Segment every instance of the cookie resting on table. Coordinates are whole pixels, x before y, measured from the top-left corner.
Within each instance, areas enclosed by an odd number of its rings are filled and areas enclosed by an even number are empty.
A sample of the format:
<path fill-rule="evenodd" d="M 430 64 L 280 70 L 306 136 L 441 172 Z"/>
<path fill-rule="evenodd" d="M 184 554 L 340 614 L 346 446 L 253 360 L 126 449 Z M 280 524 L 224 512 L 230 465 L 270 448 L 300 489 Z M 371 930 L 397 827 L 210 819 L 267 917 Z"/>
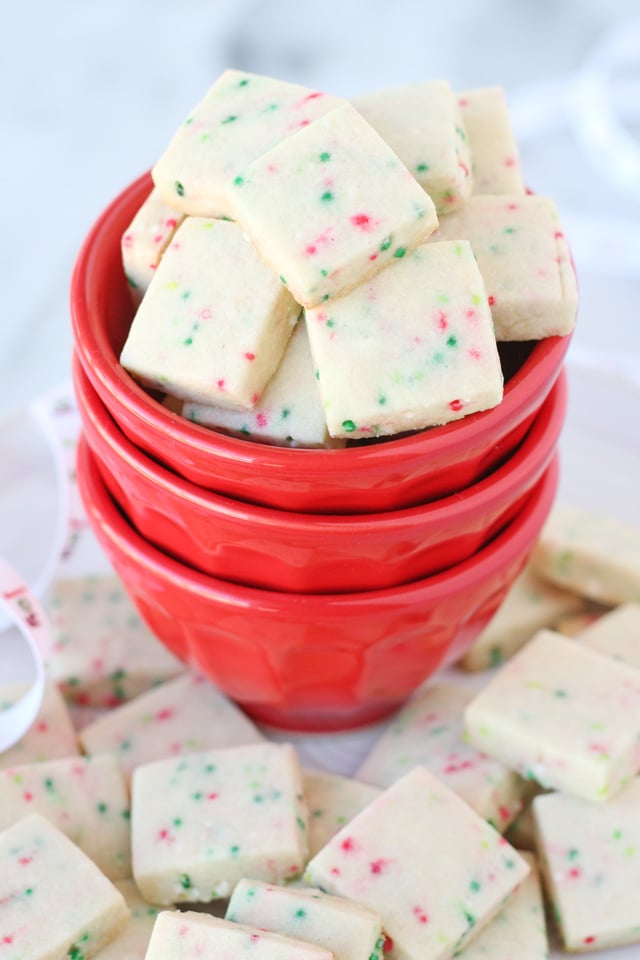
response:
<path fill-rule="evenodd" d="M 391 721 L 356 773 L 359 779 L 385 788 L 416 766 L 424 766 L 502 834 L 522 808 L 527 788 L 525 782 L 516 774 L 497 761 L 482 753 L 464 739 L 464 710 L 474 693 L 459 686 L 436 684 L 413 698 Z"/>
<path fill-rule="evenodd" d="M 394 956 L 400 960 L 445 960 L 455 954 L 499 912 L 504 902 L 529 872 L 528 866 L 510 845 L 459 798 L 424 768 L 417 767 L 383 793 L 345 827 L 309 862 L 304 879 L 331 893 L 356 900 L 380 914 L 385 932 L 392 939 Z"/>
<path fill-rule="evenodd" d="M 479 693 L 466 708 L 465 721 L 471 742 L 512 769 L 546 787 L 560 790 L 596 802 L 604 802 L 616 794 L 640 769 L 640 672 L 551 631 L 540 631 Z"/>
<path fill-rule="evenodd" d="M 3 960 L 77 960 L 81 957 L 89 960 L 118 935 L 127 924 L 128 912 L 123 896 L 86 855 L 44 817 L 32 814 L 0 833 L 0 939 Z"/>
<path fill-rule="evenodd" d="M 201 751 L 206 749 L 258 742 L 263 739 L 257 728 L 237 707 L 203 678 L 194 674 L 186 674 L 153 690 L 126 704 L 109 712 L 81 730 L 79 736 L 85 752 L 89 754 L 115 753 L 125 774 L 128 779 L 136 767 L 163 758 Z"/>
<path fill-rule="evenodd" d="M 526 852 L 523 857 L 530 866 L 530 873 L 511 896 L 494 920 L 466 947 L 457 956 L 465 960 L 512 960 L 548 960 L 549 949 L 540 881 L 535 858 Z"/>
<path fill-rule="evenodd" d="M 640 603 L 628 603 L 620 606 L 598 618 L 577 635 L 578 642 L 630 666 L 640 669 Z"/>
<path fill-rule="evenodd" d="M 308 837 L 309 845 L 309 857 L 313 856 L 358 813 L 382 792 L 378 787 L 331 772 L 304 770 L 304 790 L 309 812 Z"/>
<path fill-rule="evenodd" d="M 132 843 L 134 879 L 144 897 L 154 903 L 205 902 L 228 897 L 239 880 L 246 876 L 276 882 L 300 876 L 307 858 L 307 812 L 303 797 L 302 774 L 292 746 L 266 743 L 192 754 L 139 767 L 134 774 L 132 789 Z"/>
<path fill-rule="evenodd" d="M 84 851 L 106 876 L 113 880 L 131 877 L 129 802 L 127 786 L 115 756 L 107 754 L 91 758 L 72 757 L 0 770 L 0 829 L 4 829 L 31 813 L 37 813 L 47 818 Z"/>
<path fill-rule="evenodd" d="M 279 886 L 244 878 L 236 887 L 231 897 L 225 919 L 303 940 L 329 950 L 336 960 L 381 960 L 384 938 L 380 917 L 374 912 L 353 901 L 325 894 L 318 890 L 308 890 Z"/>
<path fill-rule="evenodd" d="M 51 655 L 51 675 L 69 701 L 81 706 L 110 707 L 135 697 L 156 685 L 175 676 L 183 669 L 180 663 L 147 628 L 117 577 L 109 575 L 58 579 L 53 585 L 50 606 L 50 614 L 53 631 L 53 645 Z"/>
<path fill-rule="evenodd" d="M 333 960 L 332 954 L 326 950 L 300 940 L 271 933 L 196 912 L 161 912 L 157 918 L 145 960 L 191 960 L 195 957 L 210 957 L 231 958 L 250 953 L 252 960 Z"/>
<path fill-rule="evenodd" d="M 637 853 L 640 848 L 640 780 L 636 779 L 624 790 L 606 804 L 596 805 L 559 793 L 539 797 L 533 802 L 538 849 L 546 887 L 566 949 L 574 951 L 594 950 L 640 941 L 640 858 Z"/>
<path fill-rule="evenodd" d="M 18 743 L 8 750 L 0 753 L 0 769 L 78 755 L 80 751 L 76 734 L 64 698 L 54 683 L 48 682 L 45 686 L 41 705 L 31 727 Z M 0 712 L 16 703 L 24 693 L 24 686 L 17 684 L 0 686 Z"/>
<path fill-rule="evenodd" d="M 484 670 L 499 665 L 514 655 L 539 630 L 554 626 L 558 618 L 580 610 L 585 602 L 575 594 L 555 587 L 540 578 L 529 563 L 515 582 L 491 621 L 459 662 L 459 666 L 468 671 Z"/>
<path fill-rule="evenodd" d="M 151 905 L 143 900 L 133 880 L 123 880 L 115 883 L 117 890 L 122 894 L 129 912 L 129 918 L 126 925 L 120 934 L 99 952 L 99 960 L 144 960 L 154 924 L 160 908 Z"/>
<path fill-rule="evenodd" d="M 640 529 L 607 516 L 565 504 L 557 504 L 545 525 L 533 554 L 533 563 L 540 576 L 559 586 L 601 603 L 613 605 L 640 601 Z"/>

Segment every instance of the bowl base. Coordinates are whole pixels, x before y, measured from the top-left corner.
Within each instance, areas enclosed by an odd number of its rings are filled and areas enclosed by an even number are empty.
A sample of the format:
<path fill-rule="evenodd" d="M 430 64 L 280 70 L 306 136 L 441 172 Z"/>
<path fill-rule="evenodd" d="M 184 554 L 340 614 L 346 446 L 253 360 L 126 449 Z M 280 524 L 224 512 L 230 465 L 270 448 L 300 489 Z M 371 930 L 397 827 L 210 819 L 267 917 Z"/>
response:
<path fill-rule="evenodd" d="M 255 723 L 279 733 L 283 732 L 303 734 L 311 733 L 316 734 L 343 733 L 364 727 L 373 726 L 387 719 L 403 706 L 404 699 L 395 699 L 380 702 L 337 707 L 330 709 L 303 707 L 299 708 L 270 706 L 263 704 L 236 703 Z"/>

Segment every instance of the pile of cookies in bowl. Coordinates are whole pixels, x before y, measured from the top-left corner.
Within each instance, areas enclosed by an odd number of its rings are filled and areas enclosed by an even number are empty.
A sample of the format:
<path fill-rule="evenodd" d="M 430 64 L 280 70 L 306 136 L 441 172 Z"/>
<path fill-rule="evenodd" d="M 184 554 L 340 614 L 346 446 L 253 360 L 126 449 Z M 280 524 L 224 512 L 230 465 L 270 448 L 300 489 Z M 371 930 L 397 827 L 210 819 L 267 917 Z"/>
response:
<path fill-rule="evenodd" d="M 81 250 L 73 278 L 74 379 L 84 430 L 78 464 L 80 485 L 93 526 L 144 618 L 173 653 L 196 666 L 259 721 L 300 729 L 327 730 L 362 724 L 387 715 L 440 666 L 461 655 L 487 623 L 527 558 L 554 500 L 558 469 L 556 451 L 567 403 L 562 365 L 575 321 L 578 294 L 570 254 L 552 201 L 526 191 L 504 97 L 496 87 L 455 95 L 446 81 L 434 81 L 357 97 L 351 102 L 271 78 L 228 69 L 181 125 L 153 170 L 126 189 L 100 217 Z"/>
<path fill-rule="evenodd" d="M 550 956 L 540 876 L 566 950 L 594 950 L 638 940 L 640 678 L 636 636 L 640 615 L 640 533 L 576 509 L 552 509 L 558 480 L 557 446 L 567 406 L 563 360 L 576 318 L 575 276 L 553 204 L 525 191 L 503 96 L 496 88 L 453 94 L 446 82 L 426 83 L 345 101 L 280 81 L 229 70 L 189 116 L 154 169 L 124 191 L 100 217 L 80 252 L 73 281 L 74 381 L 83 424 L 77 475 L 90 522 L 164 658 L 161 675 L 152 675 L 138 635 L 110 651 L 105 626 L 81 611 L 74 626 L 84 665 L 50 686 L 38 722 L 13 752 L 0 757 L 0 945 L 10 960 L 88 960 L 96 956 L 162 960 L 250 953 L 262 960 L 435 960 Z M 61 696 L 105 708 L 74 730 Z M 54 608 L 57 647 L 70 647 L 69 603 Z M 329 745 L 324 772 L 300 765 L 309 743 Z M 442 666 L 453 663 L 484 676 L 465 685 L 461 671 L 423 686 Z M 358 741 L 357 763 L 332 763 L 343 743 Z M 117 700 L 95 702 L 103 671 Z M 297 736 L 363 727 L 346 738 Z"/>

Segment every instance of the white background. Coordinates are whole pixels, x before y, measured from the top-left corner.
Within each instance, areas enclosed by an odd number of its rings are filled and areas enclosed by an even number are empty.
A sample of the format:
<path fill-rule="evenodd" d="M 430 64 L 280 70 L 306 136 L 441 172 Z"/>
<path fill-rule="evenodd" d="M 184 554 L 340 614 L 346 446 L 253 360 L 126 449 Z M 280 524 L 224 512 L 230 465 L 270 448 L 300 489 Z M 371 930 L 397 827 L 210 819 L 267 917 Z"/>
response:
<path fill-rule="evenodd" d="M 629 20 L 640 8 L 633 0 L 467 0 L 448 2 L 323 0 L 322 5 L 293 0 L 25 0 L 3 8 L 0 83 L 3 110 L 0 176 L 4 225 L 0 241 L 2 304 L 0 351 L 0 418 L 68 375 L 71 339 L 66 298 L 74 256 L 92 221 L 115 193 L 154 162 L 176 127 L 224 67 L 234 66 L 277 75 L 345 96 L 390 85 L 444 76 L 457 88 L 502 83 L 509 95 L 529 185 L 556 198 L 577 261 L 582 295 L 579 327 L 572 350 L 575 360 L 596 360 L 640 380 L 640 167 L 617 170 L 607 154 L 612 138 L 606 130 L 602 107 L 584 71 L 595 69 L 600 79 L 611 58 L 603 47 L 626 45 L 627 68 L 614 71 L 609 88 L 600 84 L 616 109 L 627 115 L 632 133 L 640 118 L 640 20 Z"/>

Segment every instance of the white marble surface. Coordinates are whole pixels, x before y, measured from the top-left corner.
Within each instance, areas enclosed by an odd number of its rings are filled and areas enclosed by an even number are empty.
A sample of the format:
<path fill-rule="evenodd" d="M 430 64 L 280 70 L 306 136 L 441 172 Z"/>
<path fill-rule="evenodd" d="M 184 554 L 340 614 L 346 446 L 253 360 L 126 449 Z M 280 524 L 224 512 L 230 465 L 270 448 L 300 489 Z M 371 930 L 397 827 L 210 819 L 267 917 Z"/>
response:
<path fill-rule="evenodd" d="M 66 295 L 74 256 L 89 225 L 110 198 L 158 157 L 174 128 L 227 64 L 270 73 L 345 95 L 414 80 L 447 76 L 457 88 L 501 82 L 508 91 L 521 144 L 525 171 L 532 188 L 556 197 L 578 264 L 582 297 L 579 329 L 572 348 L 575 359 L 587 358 L 640 380 L 640 173 L 632 169 L 625 184 L 611 179 L 603 130 L 592 92 L 582 85 L 576 94 L 576 77 L 598 59 L 608 31 L 619 27 L 630 63 L 613 92 L 637 131 L 640 119 L 640 22 L 628 20 L 639 9 L 636 0 L 463 0 L 447 4 L 409 0 L 354 2 L 327 0 L 320 6 L 289 0 L 55 0 L 26 0 L 5 10 L 0 75 L 4 106 L 0 175 L 5 223 L 0 249 L 3 289 L 3 333 L 0 350 L 0 418 L 68 375 L 71 341 Z"/>

